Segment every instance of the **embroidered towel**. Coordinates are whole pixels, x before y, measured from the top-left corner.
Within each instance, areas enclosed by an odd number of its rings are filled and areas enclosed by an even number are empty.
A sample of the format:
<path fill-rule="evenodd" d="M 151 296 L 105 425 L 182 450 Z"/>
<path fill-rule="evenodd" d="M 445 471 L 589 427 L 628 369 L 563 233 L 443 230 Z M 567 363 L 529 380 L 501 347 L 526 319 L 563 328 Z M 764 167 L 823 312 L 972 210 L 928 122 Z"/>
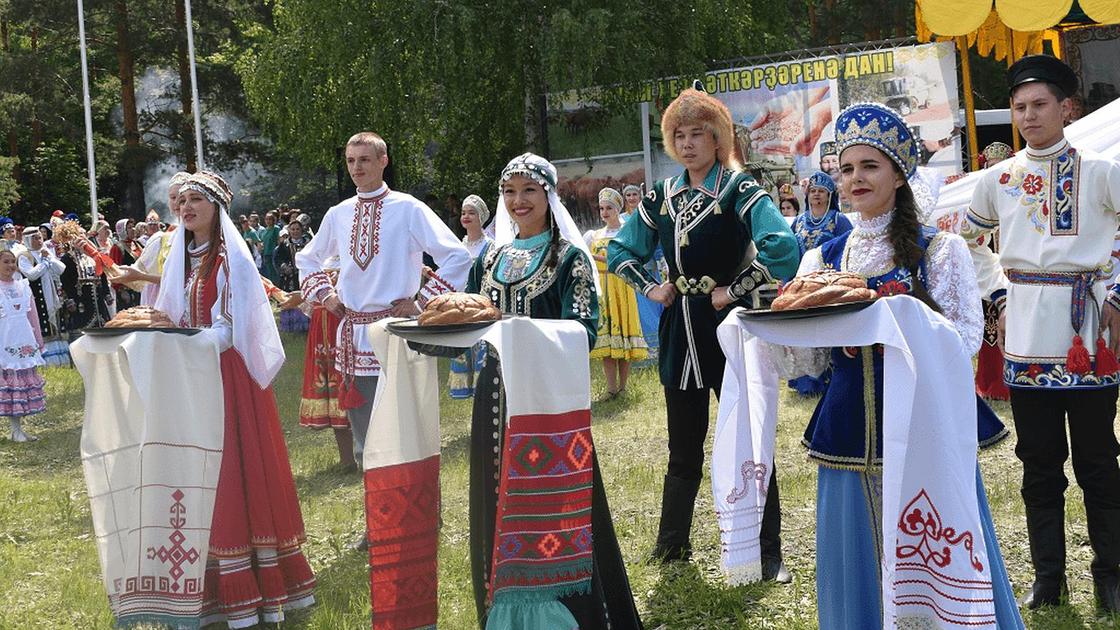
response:
<path fill-rule="evenodd" d="M 996 627 L 991 580 L 975 488 L 977 439 L 971 363 L 953 326 L 909 295 L 881 299 L 863 311 L 814 319 L 778 321 L 743 320 L 734 314 L 719 327 L 719 338 L 729 362 L 725 373 L 712 466 L 716 508 L 720 516 L 724 569 L 732 580 L 759 577 L 757 537 L 764 497 L 756 489 L 766 487 L 772 467 L 777 391 L 769 387 L 775 376 L 762 376 L 769 368 L 767 350 L 758 340 L 789 346 L 818 347 L 884 345 L 883 473 L 883 539 L 884 561 L 882 580 L 884 627 L 925 627 Z M 946 396 L 944 392 L 969 392 L 968 396 Z"/>
<path fill-rule="evenodd" d="M 486 340 L 499 354 L 509 416 L 500 490 L 505 492 L 500 505 L 512 518 L 500 519 L 495 535 L 495 561 L 491 585 L 492 604 L 487 626 L 520 628 L 544 618 L 576 625 L 556 596 L 590 589 L 591 559 L 590 497 L 591 493 L 590 376 L 586 330 L 575 322 L 514 317 L 475 332 L 416 336 L 424 344 L 466 348 Z M 364 453 L 368 534 L 370 541 L 371 587 L 374 629 L 433 627 L 438 617 L 436 571 L 438 506 L 439 418 L 436 360 L 409 350 L 405 339 L 388 333 L 388 319 L 368 327 L 375 354 L 384 358 Z M 559 507 L 544 499 L 557 490 L 565 496 Z"/>
<path fill-rule="evenodd" d="M 80 450 L 103 577 L 113 615 L 120 625 L 147 622 L 179 628 L 197 628 L 203 604 L 203 583 L 216 488 L 220 468 L 224 435 L 224 408 L 218 350 L 205 334 L 191 337 L 145 331 L 120 337 L 83 337 L 71 346 L 71 355 L 85 383 L 85 411 Z"/>

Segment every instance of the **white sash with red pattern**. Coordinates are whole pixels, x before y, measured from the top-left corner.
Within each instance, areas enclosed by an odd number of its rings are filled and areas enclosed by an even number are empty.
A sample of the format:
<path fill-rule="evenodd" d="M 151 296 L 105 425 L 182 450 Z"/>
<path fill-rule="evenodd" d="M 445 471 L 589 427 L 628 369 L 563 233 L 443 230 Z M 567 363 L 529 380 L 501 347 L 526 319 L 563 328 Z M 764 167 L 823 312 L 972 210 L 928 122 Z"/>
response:
<path fill-rule="evenodd" d="M 722 560 L 729 578 L 759 579 L 758 531 L 772 464 L 778 401 L 777 377 L 770 365 L 768 343 L 799 347 L 884 346 L 883 456 L 883 627 L 996 628 L 992 585 L 976 491 L 977 420 L 970 359 L 951 323 L 908 295 L 881 299 L 863 311 L 818 318 L 783 321 L 742 320 L 733 312 L 719 328 L 719 338 L 727 359 L 712 459 L 712 478 L 724 552 Z M 818 575 L 816 579 L 844 579 L 840 576 Z"/>

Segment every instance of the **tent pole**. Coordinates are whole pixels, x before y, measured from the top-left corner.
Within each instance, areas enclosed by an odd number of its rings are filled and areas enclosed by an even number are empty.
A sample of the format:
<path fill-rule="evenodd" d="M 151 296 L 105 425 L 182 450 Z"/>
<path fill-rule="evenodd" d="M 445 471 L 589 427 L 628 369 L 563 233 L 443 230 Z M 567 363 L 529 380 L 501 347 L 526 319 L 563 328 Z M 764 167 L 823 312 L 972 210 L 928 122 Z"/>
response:
<path fill-rule="evenodd" d="M 1011 30 L 1007 28 L 1009 47 L 1008 52 L 1006 57 L 1007 61 L 1007 65 L 1009 68 L 1017 61 L 1013 36 Z M 1022 144 L 1019 133 L 1012 116 L 1011 128 L 1012 132 L 1012 149 L 1016 152 L 1022 149 Z"/>
<path fill-rule="evenodd" d="M 90 94 L 87 58 L 87 50 L 84 19 L 84 8 L 82 0 L 77 0 L 77 4 L 83 91 L 83 106 L 87 155 L 87 168 L 90 202 L 91 225 L 95 228 L 99 219 L 96 180 Z"/>
<path fill-rule="evenodd" d="M 968 45 L 966 36 L 957 36 L 955 39 L 960 56 L 964 98 L 964 105 L 969 146 L 970 171 L 975 171 L 979 169 L 978 157 L 980 152 L 976 124 L 974 99 Z"/>

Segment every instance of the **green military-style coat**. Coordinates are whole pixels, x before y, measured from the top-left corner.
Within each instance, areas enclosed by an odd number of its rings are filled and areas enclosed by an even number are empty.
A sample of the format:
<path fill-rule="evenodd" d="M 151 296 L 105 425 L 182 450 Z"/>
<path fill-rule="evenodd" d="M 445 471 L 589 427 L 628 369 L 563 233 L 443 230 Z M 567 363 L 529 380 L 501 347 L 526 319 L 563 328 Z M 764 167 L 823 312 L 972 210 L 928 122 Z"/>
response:
<path fill-rule="evenodd" d="M 657 284 L 643 267 L 660 243 L 679 295 L 672 306 L 664 311 L 659 328 L 660 351 L 659 364 L 662 385 L 684 390 L 720 386 L 725 361 L 716 336 L 716 328 L 731 308 L 715 311 L 709 295 L 715 287 L 727 286 L 730 295 L 741 306 L 755 287 L 794 277 L 799 264 L 799 248 L 794 234 L 770 197 L 748 173 L 730 169 L 716 162 L 701 185 L 692 189 L 687 172 L 657 182 L 637 210 L 637 216 L 628 220 L 608 248 L 608 270 L 620 276 L 646 296 Z M 757 256 L 748 263 L 752 248 Z"/>

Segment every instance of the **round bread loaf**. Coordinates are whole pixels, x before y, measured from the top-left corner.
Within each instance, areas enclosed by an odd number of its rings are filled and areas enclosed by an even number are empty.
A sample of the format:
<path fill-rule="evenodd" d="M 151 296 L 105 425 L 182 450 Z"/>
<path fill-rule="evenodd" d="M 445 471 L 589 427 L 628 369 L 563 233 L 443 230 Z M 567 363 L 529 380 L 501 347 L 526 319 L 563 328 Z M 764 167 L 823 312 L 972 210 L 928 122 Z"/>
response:
<path fill-rule="evenodd" d="M 174 325 L 167 314 L 149 306 L 139 306 L 126 309 L 117 313 L 105 326 L 109 328 L 172 328 Z"/>
<path fill-rule="evenodd" d="M 781 295 L 771 304 L 771 310 L 784 310 L 801 309 L 827 305 L 874 300 L 877 296 L 876 292 L 867 288 L 865 279 L 857 274 L 846 272 L 815 272 L 793 279 L 784 286 Z"/>
<path fill-rule="evenodd" d="M 501 319 L 501 313 L 484 295 L 455 292 L 441 295 L 428 302 L 424 310 L 417 318 L 418 325 L 423 326 L 455 324 L 494 321 Z"/>

